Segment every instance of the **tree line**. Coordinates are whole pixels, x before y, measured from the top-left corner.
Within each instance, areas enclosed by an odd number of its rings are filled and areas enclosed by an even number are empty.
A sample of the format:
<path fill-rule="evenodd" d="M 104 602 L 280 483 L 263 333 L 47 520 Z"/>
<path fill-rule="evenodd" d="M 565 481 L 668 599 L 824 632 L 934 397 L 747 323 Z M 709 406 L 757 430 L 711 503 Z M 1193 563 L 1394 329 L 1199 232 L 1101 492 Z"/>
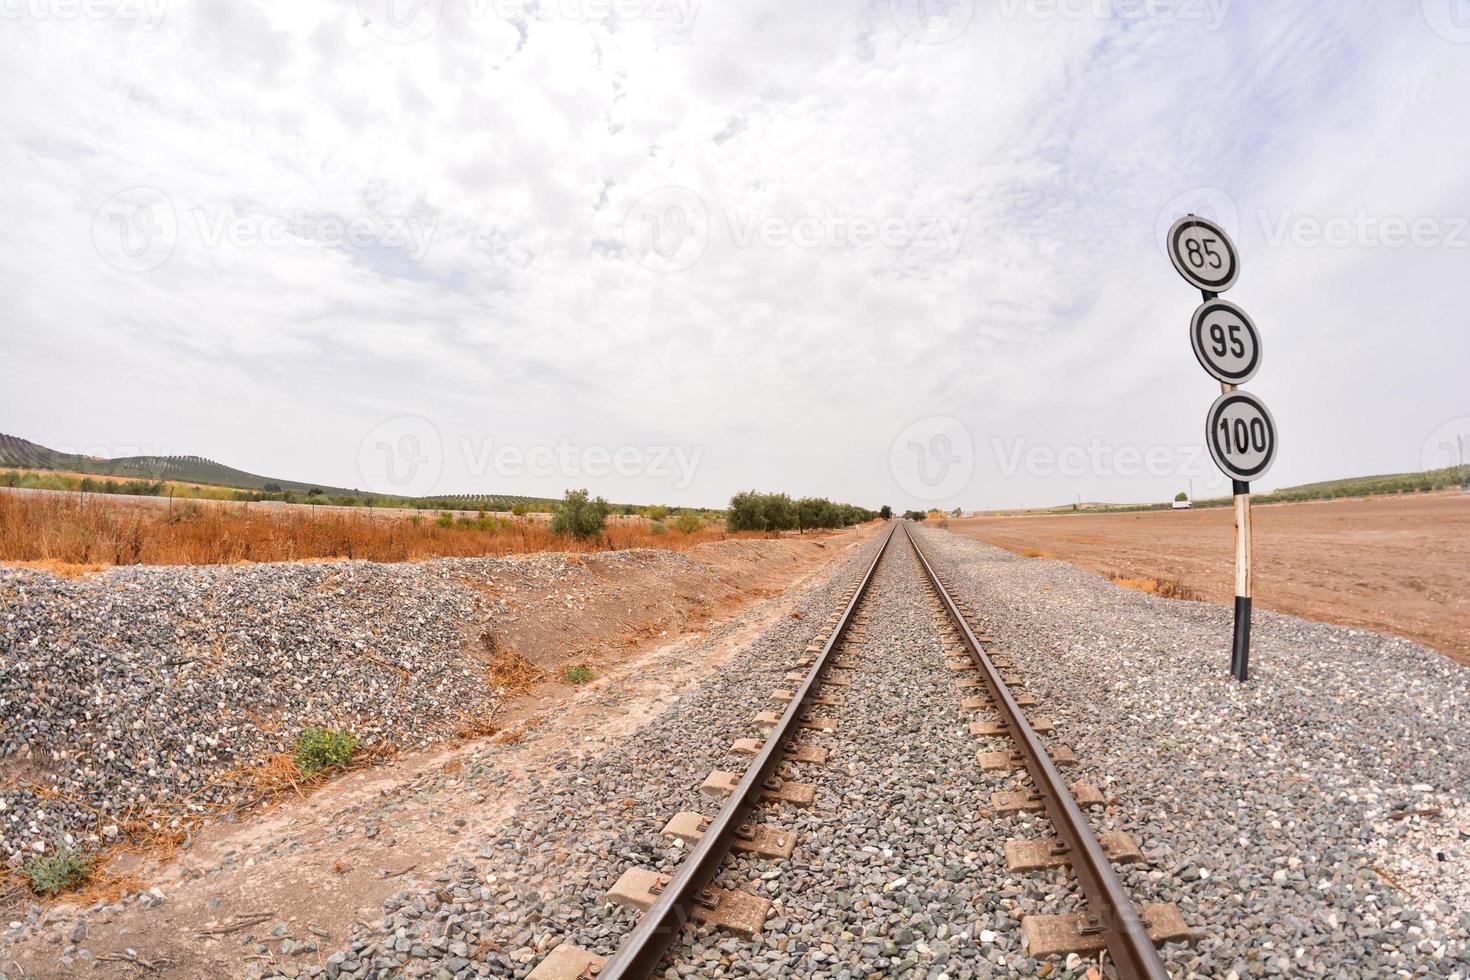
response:
<path fill-rule="evenodd" d="M 810 497 L 794 500 L 785 493 L 763 493 L 752 490 L 736 494 L 731 500 L 726 516 L 726 531 L 775 531 L 846 527 L 872 520 L 879 515 L 875 512 L 852 504 L 838 503 L 822 498 Z"/>

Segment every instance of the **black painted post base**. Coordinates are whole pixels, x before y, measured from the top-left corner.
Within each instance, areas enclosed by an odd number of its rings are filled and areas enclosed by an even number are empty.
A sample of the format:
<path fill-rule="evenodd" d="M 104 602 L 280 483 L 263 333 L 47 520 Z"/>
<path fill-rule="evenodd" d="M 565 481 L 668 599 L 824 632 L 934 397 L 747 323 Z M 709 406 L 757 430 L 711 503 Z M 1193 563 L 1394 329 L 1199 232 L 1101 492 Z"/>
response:
<path fill-rule="evenodd" d="M 1236 596 L 1235 603 L 1234 639 L 1232 657 L 1232 675 L 1240 682 L 1248 681 L 1252 601 L 1250 597 Z"/>

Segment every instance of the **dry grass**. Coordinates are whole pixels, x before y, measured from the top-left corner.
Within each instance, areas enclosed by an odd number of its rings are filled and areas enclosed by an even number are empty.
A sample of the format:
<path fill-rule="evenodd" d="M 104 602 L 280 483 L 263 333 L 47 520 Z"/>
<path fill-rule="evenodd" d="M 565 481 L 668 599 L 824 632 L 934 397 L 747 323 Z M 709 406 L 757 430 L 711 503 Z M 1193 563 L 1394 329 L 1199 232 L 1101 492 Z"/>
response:
<path fill-rule="evenodd" d="M 503 697 L 510 697 L 524 692 L 546 677 L 546 672 L 514 650 L 501 644 L 493 633 L 485 632 L 480 639 L 490 658 L 487 673 L 492 684 L 503 692 Z"/>
<path fill-rule="evenodd" d="M 1161 580 L 1150 577 L 1130 577 L 1115 575 L 1110 578 L 1115 585 L 1167 598 L 1186 600 L 1193 600 L 1195 596 L 1192 590 L 1178 581 Z"/>
<path fill-rule="evenodd" d="M 446 528 L 432 518 L 384 520 L 372 514 L 273 509 L 259 505 L 178 505 L 171 509 L 97 496 L 24 495 L 0 493 L 0 562 L 42 563 L 40 567 L 69 574 L 121 564 L 217 564 L 325 559 L 361 559 L 385 562 L 425 560 L 440 557 L 489 557 L 548 551 L 590 552 L 641 547 L 679 550 L 733 537 L 766 537 L 755 533 L 727 534 L 716 526 L 689 533 L 652 533 L 648 522 L 610 523 L 604 535 L 585 542 L 552 533 L 544 522 L 524 519 L 456 522 Z"/>
<path fill-rule="evenodd" d="M 107 566 L 99 564 L 73 564 L 51 559 L 23 561 L 10 563 L 17 567 L 45 571 L 57 576 L 65 578 L 78 578 L 104 570 Z"/>

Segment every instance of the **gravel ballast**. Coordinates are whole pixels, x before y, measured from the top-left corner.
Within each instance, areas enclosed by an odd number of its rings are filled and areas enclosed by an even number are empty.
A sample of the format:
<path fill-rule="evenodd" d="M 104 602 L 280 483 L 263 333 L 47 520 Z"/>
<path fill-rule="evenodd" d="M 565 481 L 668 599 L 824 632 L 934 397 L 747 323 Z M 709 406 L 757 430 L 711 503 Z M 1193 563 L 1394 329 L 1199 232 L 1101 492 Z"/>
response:
<path fill-rule="evenodd" d="M 1470 671 L 1412 641 L 1256 611 L 1250 682 L 1241 686 L 1228 676 L 1233 612 L 1228 607 L 1167 599 L 1127 590 L 1062 562 L 1026 559 L 937 529 L 920 529 L 914 533 L 936 565 L 953 572 L 985 628 L 1012 654 L 1065 740 L 1116 798 L 1150 864 L 1124 874 L 1133 894 L 1176 903 L 1201 939 L 1194 949 L 1169 952 L 1172 968 L 1205 976 L 1470 976 L 1470 872 L 1463 816 L 1470 765 Z"/>
<path fill-rule="evenodd" d="M 1102 786 L 1112 803 L 1092 816 L 1097 829 L 1128 831 L 1148 859 L 1120 871 L 1135 900 L 1176 902 L 1200 941 L 1163 952 L 1174 976 L 1465 976 L 1465 912 L 1434 896 L 1466 877 L 1463 865 L 1446 869 L 1413 900 L 1396 889 L 1390 868 L 1433 817 L 1394 817 L 1451 800 L 1462 776 L 1464 737 L 1452 724 L 1469 688 L 1462 670 L 1407 642 L 1278 616 L 1258 617 L 1258 680 L 1239 690 L 1224 675 L 1219 644 L 1229 638 L 1229 610 L 1144 596 L 1059 563 L 1028 561 L 932 529 L 915 532 L 1009 657 L 1083 763 L 1074 773 Z M 1016 786 L 1015 775 L 980 773 L 974 752 L 1004 746 L 970 737 L 954 675 L 947 672 L 915 562 L 898 540 L 875 580 L 866 639 L 841 708 L 837 732 L 802 736 L 833 753 L 826 767 L 796 766 L 788 776 L 817 784 L 815 807 L 774 807 L 763 820 L 798 833 L 797 851 L 788 862 L 732 857 L 718 881 L 776 901 L 764 934 L 754 941 L 701 927 L 682 935 L 667 976 L 922 977 L 1082 976 L 1097 962 L 1076 957 L 1041 962 L 1026 954 L 1020 918 L 1080 907 L 1069 872 L 1012 876 L 1002 860 L 1006 840 L 1048 833 L 1044 819 L 992 817 L 989 794 Z M 477 857 L 393 897 L 376 929 L 363 929 L 325 962 L 327 976 L 524 976 L 561 941 L 608 955 L 637 918 L 601 898 L 629 866 L 672 871 L 684 852 L 659 832 L 677 810 L 715 810 L 696 790 L 710 770 L 743 768 L 727 747 L 745 735 L 794 658 L 868 561 L 860 555 L 838 579 L 801 597 L 802 620 L 787 620 L 763 636 L 717 681 L 685 695 L 658 720 L 603 754 L 557 767 L 501 831 L 478 842 Z M 1288 663 L 1303 674 L 1284 681 Z"/>
<path fill-rule="evenodd" d="M 1024 559 L 936 529 L 914 527 L 913 534 L 1021 677 L 1058 729 L 1048 740 L 1073 747 L 1082 764 L 1067 774 L 1101 786 L 1110 805 L 1089 813 L 1096 829 L 1127 831 L 1147 858 L 1119 872 L 1135 901 L 1176 903 L 1199 941 L 1162 952 L 1174 977 L 1470 977 L 1470 827 L 1464 791 L 1470 672 L 1412 643 L 1366 632 L 1257 612 L 1252 683 L 1241 687 L 1228 677 L 1230 609 L 1129 592 L 1063 563 Z M 1006 841 L 1050 834 L 1043 817 L 992 815 L 991 793 L 1018 787 L 1016 774 L 981 772 L 974 754 L 1007 745 L 970 736 L 956 676 L 948 670 L 920 569 L 899 534 L 863 609 L 868 620 L 841 706 L 819 709 L 839 720 L 837 731 L 801 736 L 831 752 L 827 766 L 792 765 L 784 775 L 817 787 L 814 807 L 770 807 L 762 821 L 798 834 L 796 853 L 785 862 L 732 857 L 717 883 L 765 895 L 776 903 L 762 937 L 752 940 L 703 927 L 682 934 L 666 975 L 855 978 L 1084 977 L 1096 959 L 1036 960 L 1024 946 L 1021 918 L 1081 908 L 1069 871 L 1013 876 L 1003 862 Z M 749 759 L 728 752 L 734 739 L 762 734 L 754 723 L 794 661 L 870 562 L 879 542 L 872 539 L 822 580 L 790 595 L 796 609 L 734 656 L 715 679 L 683 694 L 634 734 L 555 754 L 506 824 L 464 836 L 456 859 L 407 877 L 374 921 L 308 955 L 282 954 L 258 936 L 259 975 L 351 977 L 524 977 L 562 941 L 608 955 L 633 925 L 637 914 L 602 902 L 607 889 L 631 866 L 672 872 L 686 851 L 659 832 L 680 809 L 712 814 L 720 805 L 698 791 L 712 769 L 741 770 Z"/>
<path fill-rule="evenodd" d="M 73 580 L 33 570 L 0 569 L 0 869 L 66 844 L 87 851 L 126 839 L 130 825 L 139 832 L 180 826 L 184 817 L 253 799 L 252 789 L 222 777 L 291 748 L 302 728 L 321 725 L 354 733 L 365 748 L 387 742 L 400 749 L 421 747 L 489 715 L 499 697 L 486 675 L 488 655 L 481 636 L 510 627 L 525 613 L 515 590 L 571 610 L 595 583 L 584 558 L 549 553 L 503 559 L 445 559 L 421 563 L 309 562 L 239 566 L 127 567 Z M 620 567 L 676 575 L 705 568 L 683 553 L 642 550 L 595 556 L 599 572 L 615 580 Z"/>

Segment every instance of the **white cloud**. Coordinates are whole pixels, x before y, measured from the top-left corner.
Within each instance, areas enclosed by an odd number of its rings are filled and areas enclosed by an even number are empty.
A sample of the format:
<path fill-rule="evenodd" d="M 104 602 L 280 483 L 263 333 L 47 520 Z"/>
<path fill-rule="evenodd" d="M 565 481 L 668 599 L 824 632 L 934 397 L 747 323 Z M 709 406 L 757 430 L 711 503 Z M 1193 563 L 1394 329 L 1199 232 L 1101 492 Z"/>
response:
<path fill-rule="evenodd" d="M 1374 219 L 1466 216 L 1467 50 L 1433 33 L 1416 10 L 1315 4 L 1295 11 L 1155 3 L 1155 16 L 1045 16 L 1045 3 L 982 4 L 958 38 L 927 44 L 901 29 L 888 4 L 652 1 L 609 20 L 595 3 L 543 2 L 508 20 L 487 0 L 444 0 L 438 25 L 417 43 L 394 43 L 384 4 L 168 3 L 160 21 L 60 19 L 32 0 L 0 22 L 0 80 L 13 95 L 0 109 L 0 286 L 6 293 L 3 431 L 58 445 L 169 446 L 268 473 L 356 486 L 358 443 L 387 417 L 424 416 L 445 435 L 444 489 L 554 493 L 575 479 L 477 473 L 457 444 L 683 445 L 704 450 L 695 482 L 679 489 L 662 477 L 584 479 L 610 498 L 716 503 L 746 485 L 906 505 L 888 462 L 893 438 L 923 417 L 955 416 L 971 427 L 979 456 L 974 480 L 953 501 L 969 506 L 1166 496 L 1186 473 L 1125 475 L 1094 465 L 1075 477 L 1004 471 L 993 446 L 1196 446 L 1213 389 L 1190 355 L 1183 328 L 1196 301 L 1154 244 L 1159 211 L 1190 188 L 1220 187 L 1239 209 L 1246 274 L 1237 293 L 1265 331 L 1266 364 L 1253 388 L 1271 401 L 1286 438 L 1271 484 L 1416 466 L 1422 439 L 1448 417 L 1470 414 L 1458 372 L 1470 345 L 1458 325 L 1470 248 L 1270 245 L 1268 230 L 1368 212 Z M 94 213 L 113 194 L 139 186 L 162 190 L 179 220 L 171 254 L 157 269 L 123 272 L 94 247 Z M 666 186 L 692 189 L 704 207 L 709 241 L 687 269 L 652 271 L 626 245 L 625 220 L 637 201 Z M 1180 11 L 1221 9 L 1221 28 Z"/>

